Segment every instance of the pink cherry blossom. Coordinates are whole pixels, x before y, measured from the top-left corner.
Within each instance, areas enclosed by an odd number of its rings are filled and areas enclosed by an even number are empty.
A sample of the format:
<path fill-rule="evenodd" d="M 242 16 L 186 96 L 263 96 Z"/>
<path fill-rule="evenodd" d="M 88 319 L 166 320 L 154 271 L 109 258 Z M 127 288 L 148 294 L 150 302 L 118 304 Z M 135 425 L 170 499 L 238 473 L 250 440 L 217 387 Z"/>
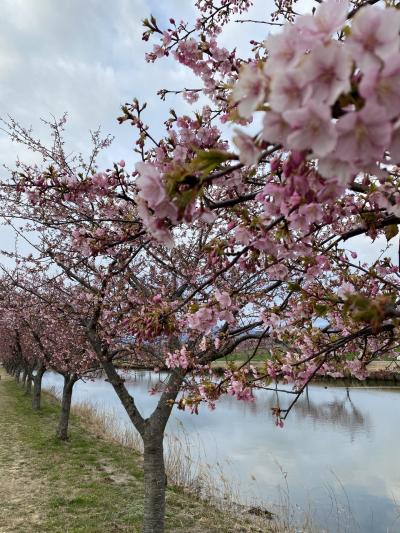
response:
<path fill-rule="evenodd" d="M 189 327 L 192 329 L 205 332 L 210 331 L 215 324 L 217 319 L 214 314 L 213 310 L 207 307 L 202 307 L 196 312 L 189 315 L 187 322 Z"/>
<path fill-rule="evenodd" d="M 255 241 L 253 245 L 255 249 L 265 251 L 271 254 L 276 254 L 277 250 L 277 247 L 275 243 L 268 237 L 260 237 Z"/>
<path fill-rule="evenodd" d="M 274 142 L 285 144 L 287 137 L 290 132 L 290 127 L 288 123 L 284 118 L 282 114 L 273 111 L 269 111 L 264 114 L 263 125 L 262 138 L 266 141 L 270 143 L 276 143 Z"/>
<path fill-rule="evenodd" d="M 184 345 L 181 349 L 176 351 L 172 353 L 168 353 L 166 359 L 166 364 L 168 368 L 180 368 L 187 369 L 190 363 L 187 350 Z"/>
<path fill-rule="evenodd" d="M 334 126 L 331 120 L 331 115 L 329 107 L 313 100 L 301 109 L 284 112 L 283 115 L 284 119 L 290 124 L 292 131 L 288 136 L 287 143 L 292 149 L 299 150 L 310 149 L 318 156 L 325 156 L 335 148 L 337 138 L 337 134 Z"/>
<path fill-rule="evenodd" d="M 368 376 L 369 374 L 363 362 L 358 360 L 350 360 L 352 361 L 347 361 L 346 365 L 352 376 L 353 376 L 360 380 L 365 380 Z"/>
<path fill-rule="evenodd" d="M 186 159 L 188 154 L 188 149 L 186 146 L 182 145 L 177 145 L 174 151 L 174 160 L 181 162 L 185 162 Z"/>
<path fill-rule="evenodd" d="M 253 237 L 250 231 L 247 229 L 243 227 L 239 227 L 235 229 L 235 237 L 236 241 L 244 245 L 248 245 L 251 241 Z"/>
<path fill-rule="evenodd" d="M 232 303 L 230 295 L 226 292 L 220 292 L 217 288 L 215 291 L 215 297 L 222 309 L 225 309 L 231 307 Z"/>
<path fill-rule="evenodd" d="M 289 216 L 289 219 L 292 227 L 307 231 L 309 229 L 310 225 L 316 222 L 321 222 L 323 215 L 323 211 L 320 205 L 315 203 L 308 203 L 308 204 L 300 206 L 300 208 Z"/>
<path fill-rule="evenodd" d="M 350 295 L 354 293 L 354 286 L 348 282 L 344 282 L 339 288 L 337 292 L 338 295 L 342 298 L 346 298 Z"/>
<path fill-rule="evenodd" d="M 382 158 L 385 147 L 389 145 L 391 137 L 391 125 L 387 118 L 386 113 L 384 108 L 374 103 L 368 103 L 359 111 L 349 112 L 338 120 L 337 124 L 338 140 L 335 155 L 340 160 L 362 164 L 366 164 L 374 162 Z"/>
<path fill-rule="evenodd" d="M 381 9 L 375 6 L 367 6 L 358 11 L 352 22 L 350 36 L 346 41 L 346 45 L 352 56 L 357 62 L 362 70 L 375 65 L 381 65 L 386 60 L 394 54 L 399 53 L 400 39 L 399 35 L 400 29 L 400 12 L 394 8 Z"/>
<path fill-rule="evenodd" d="M 202 351 L 206 351 L 207 347 L 207 337 L 205 336 L 204 335 L 199 345 L 200 350 Z"/>
<path fill-rule="evenodd" d="M 289 271 L 287 267 L 283 264 L 277 264 L 268 268 L 268 273 L 271 279 L 278 280 L 282 280 L 286 279 L 289 273 Z"/>
<path fill-rule="evenodd" d="M 350 162 L 342 161 L 336 158 L 327 156 L 326 158 L 322 158 L 318 160 L 318 172 L 323 176 L 327 178 L 336 178 L 339 184 L 347 185 L 350 181 L 352 176 L 356 173 L 356 169 Z"/>
<path fill-rule="evenodd" d="M 281 72 L 273 76 L 270 86 L 269 102 L 273 110 L 277 112 L 282 112 L 291 109 L 298 109 L 311 93 L 311 87 L 306 85 L 307 80 L 300 70 L 296 69 L 289 70 Z"/>
<path fill-rule="evenodd" d="M 298 25 L 301 29 L 303 35 L 308 37 L 311 42 L 325 41 L 331 38 L 332 34 L 342 28 L 346 21 L 349 7 L 349 0 L 324 0 L 319 6 L 315 14 L 304 15 L 298 20 Z"/>
<path fill-rule="evenodd" d="M 152 215 L 142 198 L 139 197 L 137 203 L 137 210 L 138 214 L 147 228 L 151 235 L 157 240 L 163 243 L 168 247 L 172 247 L 174 243 L 171 232 L 169 230 L 165 225 L 165 221 L 158 219 Z"/>
<path fill-rule="evenodd" d="M 281 33 L 269 35 L 265 41 L 264 45 L 268 52 L 268 58 L 265 71 L 269 75 L 273 76 L 275 72 L 283 72 L 296 64 L 300 56 L 307 50 L 309 43 L 309 39 L 304 40 L 301 30 L 297 25 L 291 24 L 287 24 Z"/>
<path fill-rule="evenodd" d="M 218 320 L 225 321 L 230 324 L 234 324 L 235 323 L 235 319 L 233 314 L 232 311 L 226 309 L 219 312 L 218 313 Z"/>
<path fill-rule="evenodd" d="M 159 172 L 153 164 L 149 163 L 136 163 L 136 169 L 139 174 L 139 177 L 136 182 L 139 190 L 139 196 L 148 202 L 150 207 L 154 207 L 160 204 L 166 200 L 166 195 Z"/>
<path fill-rule="evenodd" d="M 204 208 L 199 209 L 193 218 L 196 219 L 200 220 L 208 224 L 212 224 L 216 219 L 216 214 L 208 209 Z"/>
<path fill-rule="evenodd" d="M 312 98 L 329 104 L 333 104 L 341 93 L 350 91 L 350 76 L 352 68 L 351 59 L 343 44 L 336 41 L 332 41 L 326 46 L 320 45 L 312 49 L 310 53 L 305 56 L 299 75 L 303 77 L 303 86 L 306 82 L 311 90 Z M 303 98 L 307 98 L 306 91 Z"/>
<path fill-rule="evenodd" d="M 234 102 L 239 102 L 238 111 L 241 116 L 245 118 L 251 118 L 253 112 L 265 99 L 267 87 L 267 79 L 265 75 L 255 62 L 244 65 L 241 69 L 239 81 L 236 84 L 232 92 L 232 98 Z"/>
<path fill-rule="evenodd" d="M 240 162 L 248 166 L 256 165 L 260 156 L 260 150 L 255 144 L 253 138 L 238 129 L 235 129 L 235 135 L 233 139 L 234 144 L 238 147 L 240 154 L 239 156 Z"/>
<path fill-rule="evenodd" d="M 241 380 L 232 379 L 229 386 L 227 390 L 228 395 L 235 396 L 239 400 L 253 402 L 255 399 L 252 392 L 252 389 L 244 384 Z"/>
<path fill-rule="evenodd" d="M 360 84 L 360 93 L 367 101 L 374 101 L 379 105 L 385 108 L 388 120 L 400 115 L 400 57 L 397 51 L 393 56 L 389 58 L 383 69 L 375 65 L 366 69 Z"/>

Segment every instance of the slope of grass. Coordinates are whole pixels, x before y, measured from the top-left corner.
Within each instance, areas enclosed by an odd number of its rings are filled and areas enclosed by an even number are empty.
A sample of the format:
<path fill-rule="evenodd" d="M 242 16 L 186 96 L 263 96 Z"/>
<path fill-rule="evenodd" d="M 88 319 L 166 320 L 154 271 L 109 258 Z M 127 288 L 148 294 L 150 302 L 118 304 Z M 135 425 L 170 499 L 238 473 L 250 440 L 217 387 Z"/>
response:
<path fill-rule="evenodd" d="M 66 443 L 57 441 L 54 436 L 59 410 L 59 402 L 45 394 L 42 411 L 34 413 L 30 406 L 30 399 L 19 386 L 0 368 L 0 532 L 102 533 L 125 531 L 139 532 L 143 507 L 143 477 L 141 456 L 133 451 L 89 433 L 84 429 L 76 416 L 72 416 L 71 423 L 70 440 Z M 167 491 L 167 532 L 194 532 L 268 531 L 269 528 L 255 529 L 251 517 L 226 516 L 213 506 L 188 495 L 176 488 L 170 486 Z"/>

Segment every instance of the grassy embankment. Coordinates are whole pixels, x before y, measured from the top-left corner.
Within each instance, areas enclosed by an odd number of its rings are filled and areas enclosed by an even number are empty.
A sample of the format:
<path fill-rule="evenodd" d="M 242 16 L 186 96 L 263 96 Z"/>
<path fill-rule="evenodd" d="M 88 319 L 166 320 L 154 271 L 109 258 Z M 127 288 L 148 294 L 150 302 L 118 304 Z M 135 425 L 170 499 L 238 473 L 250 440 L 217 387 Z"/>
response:
<path fill-rule="evenodd" d="M 233 362 L 238 366 L 244 365 L 250 359 L 252 365 L 256 368 L 260 369 L 264 368 L 265 362 L 272 357 L 269 352 L 265 350 L 260 350 L 253 358 L 251 349 L 246 351 L 238 351 L 231 354 L 226 357 L 214 361 L 211 365 L 215 372 L 223 372 Z M 386 360 L 380 361 L 373 361 L 367 367 L 370 373 L 370 375 L 366 382 L 372 381 L 381 382 L 394 382 L 398 383 L 400 380 L 400 361 Z M 122 362 L 119 367 L 126 369 L 136 369 L 141 367 L 125 362 Z M 326 378 L 327 381 L 338 381 L 338 378 Z M 354 359 L 354 354 L 348 354 L 347 359 Z M 359 381 L 354 378 L 349 377 L 344 379 L 352 380 L 357 383 Z M 146 369 L 152 370 L 152 368 L 143 367 Z"/>
<path fill-rule="evenodd" d="M 220 359 L 212 363 L 213 369 L 223 369 L 227 368 L 230 362 L 234 362 L 238 365 L 244 364 L 251 357 L 251 364 L 258 368 L 262 368 L 265 362 L 271 357 L 269 351 L 261 350 L 253 359 L 251 350 L 247 351 L 239 351 L 235 352 L 224 359 Z M 370 378 L 377 380 L 391 380 L 398 381 L 398 377 L 400 373 L 400 361 L 386 360 L 374 361 L 367 366 L 370 372 Z M 354 359 L 354 354 L 350 354 L 346 357 L 349 359 Z"/>
<path fill-rule="evenodd" d="M 140 531 L 142 510 L 143 484 L 142 460 L 140 455 L 127 448 L 90 433 L 83 428 L 77 416 L 72 415 L 69 442 L 58 442 L 54 436 L 59 409 L 58 401 L 45 394 L 41 412 L 31 411 L 30 398 L 0 367 L 0 532 L 102 533 L 125 531 L 133 532 Z M 223 513 L 214 507 L 183 492 L 179 488 L 169 487 L 167 491 L 167 532 L 204 532 L 257 531 L 250 516 L 239 517 Z"/>

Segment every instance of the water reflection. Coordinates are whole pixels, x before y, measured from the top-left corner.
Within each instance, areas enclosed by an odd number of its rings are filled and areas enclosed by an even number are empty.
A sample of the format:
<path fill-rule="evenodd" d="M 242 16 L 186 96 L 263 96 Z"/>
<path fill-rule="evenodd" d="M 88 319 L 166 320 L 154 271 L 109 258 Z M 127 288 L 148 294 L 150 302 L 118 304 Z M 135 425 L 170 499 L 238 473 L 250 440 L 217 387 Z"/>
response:
<path fill-rule="evenodd" d="M 284 486 L 284 472 L 287 477 L 292 502 L 305 509 L 311 504 L 322 527 L 341 532 L 383 533 L 400 531 L 394 500 L 400 501 L 400 469 L 396 457 L 400 431 L 398 412 L 400 398 L 398 389 L 326 387 L 322 385 L 313 385 L 296 403 L 283 429 L 275 428 L 270 408 L 278 402 L 275 393 L 268 391 L 256 391 L 256 402 L 247 404 L 225 396 L 212 414 L 205 407 L 198 416 L 175 410 L 167 429 L 169 433 L 177 432 L 181 423 L 193 437 L 193 448 L 201 447 L 208 463 L 212 465 L 225 464 L 225 474 L 240 490 L 243 502 L 252 495 L 267 502 L 277 501 L 278 488 Z M 89 400 L 117 413 L 125 421 L 126 417 L 110 384 L 100 377 L 93 382 L 77 383 L 75 401 Z M 150 414 L 158 398 L 147 392 L 167 376 L 155 376 L 148 372 L 133 372 L 126 375 L 128 389 L 135 394 L 136 402 L 146 417 Z M 61 383 L 57 376 L 48 374 L 45 379 L 46 386 Z M 285 395 L 279 395 L 282 408 L 291 400 Z"/>
<path fill-rule="evenodd" d="M 362 431 L 369 432 L 371 428 L 370 417 L 354 404 L 351 397 L 351 387 L 345 387 L 339 390 L 344 391 L 343 396 L 325 401 L 318 397 L 315 401 L 312 394 L 321 387 L 312 386 L 311 390 L 307 387 L 304 394 L 297 401 L 292 410 L 292 417 L 309 419 L 320 424 L 347 429 L 351 436 Z M 247 412 L 254 415 L 266 414 L 270 415 L 272 408 L 277 405 L 286 407 L 291 397 L 281 391 L 266 395 L 256 391 L 257 401 L 249 403 L 239 402 L 235 398 L 227 397 L 221 399 L 242 413 Z M 156 375 L 150 372 L 136 372 L 123 373 L 127 384 L 139 384 L 147 390 L 154 389 L 158 384 L 162 385 L 167 378 L 167 373 Z M 326 391 L 328 386 L 323 386 Z"/>
<path fill-rule="evenodd" d="M 338 397 L 332 400 L 322 401 L 324 400 L 314 401 L 307 387 L 305 392 L 293 407 L 293 411 L 296 416 L 302 418 L 309 418 L 313 421 L 323 425 L 329 425 L 335 428 L 346 429 L 353 439 L 354 435 L 364 430 L 367 434 L 371 429 L 371 421 L 367 412 L 363 413 L 361 409 L 355 405 L 351 398 L 351 392 L 349 388 L 345 389 L 347 393 L 342 397 Z"/>

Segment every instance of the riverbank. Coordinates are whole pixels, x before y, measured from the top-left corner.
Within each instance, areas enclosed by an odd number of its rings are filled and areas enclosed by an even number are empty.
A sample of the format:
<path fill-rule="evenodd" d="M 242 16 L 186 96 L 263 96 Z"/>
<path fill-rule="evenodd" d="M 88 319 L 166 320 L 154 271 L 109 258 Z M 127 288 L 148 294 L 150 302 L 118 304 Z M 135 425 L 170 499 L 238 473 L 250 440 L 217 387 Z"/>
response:
<path fill-rule="evenodd" d="M 30 397 L 0 368 L 0 532 L 100 533 L 126 531 L 139 533 L 142 513 L 143 485 L 142 460 L 140 454 L 88 432 L 74 414 L 71 419 L 69 442 L 58 442 L 54 436 L 59 410 L 59 403 L 48 394 L 44 394 L 42 411 L 38 412 L 31 411 Z M 227 514 L 175 487 L 169 487 L 167 491 L 167 504 L 166 531 L 196 533 L 241 531 L 279 531 L 274 526 L 261 528 L 255 524 L 253 517 Z"/>
<path fill-rule="evenodd" d="M 348 385 L 352 383 L 368 385 L 375 385 L 387 383 L 396 384 L 400 385 L 400 361 L 372 361 L 367 367 L 370 375 L 364 380 L 358 380 L 352 377 L 339 378 L 335 378 L 327 376 L 323 378 L 317 378 L 321 381 Z M 230 364 L 231 360 L 217 360 L 210 365 L 216 374 L 223 374 Z M 153 371 L 152 367 L 136 365 L 125 362 L 121 362 L 118 367 L 124 370 L 142 370 Z M 257 369 L 263 369 L 265 361 L 256 360 L 250 363 Z M 245 364 L 246 360 L 235 359 L 235 364 L 239 367 Z M 169 370 L 165 367 L 164 372 Z"/>

